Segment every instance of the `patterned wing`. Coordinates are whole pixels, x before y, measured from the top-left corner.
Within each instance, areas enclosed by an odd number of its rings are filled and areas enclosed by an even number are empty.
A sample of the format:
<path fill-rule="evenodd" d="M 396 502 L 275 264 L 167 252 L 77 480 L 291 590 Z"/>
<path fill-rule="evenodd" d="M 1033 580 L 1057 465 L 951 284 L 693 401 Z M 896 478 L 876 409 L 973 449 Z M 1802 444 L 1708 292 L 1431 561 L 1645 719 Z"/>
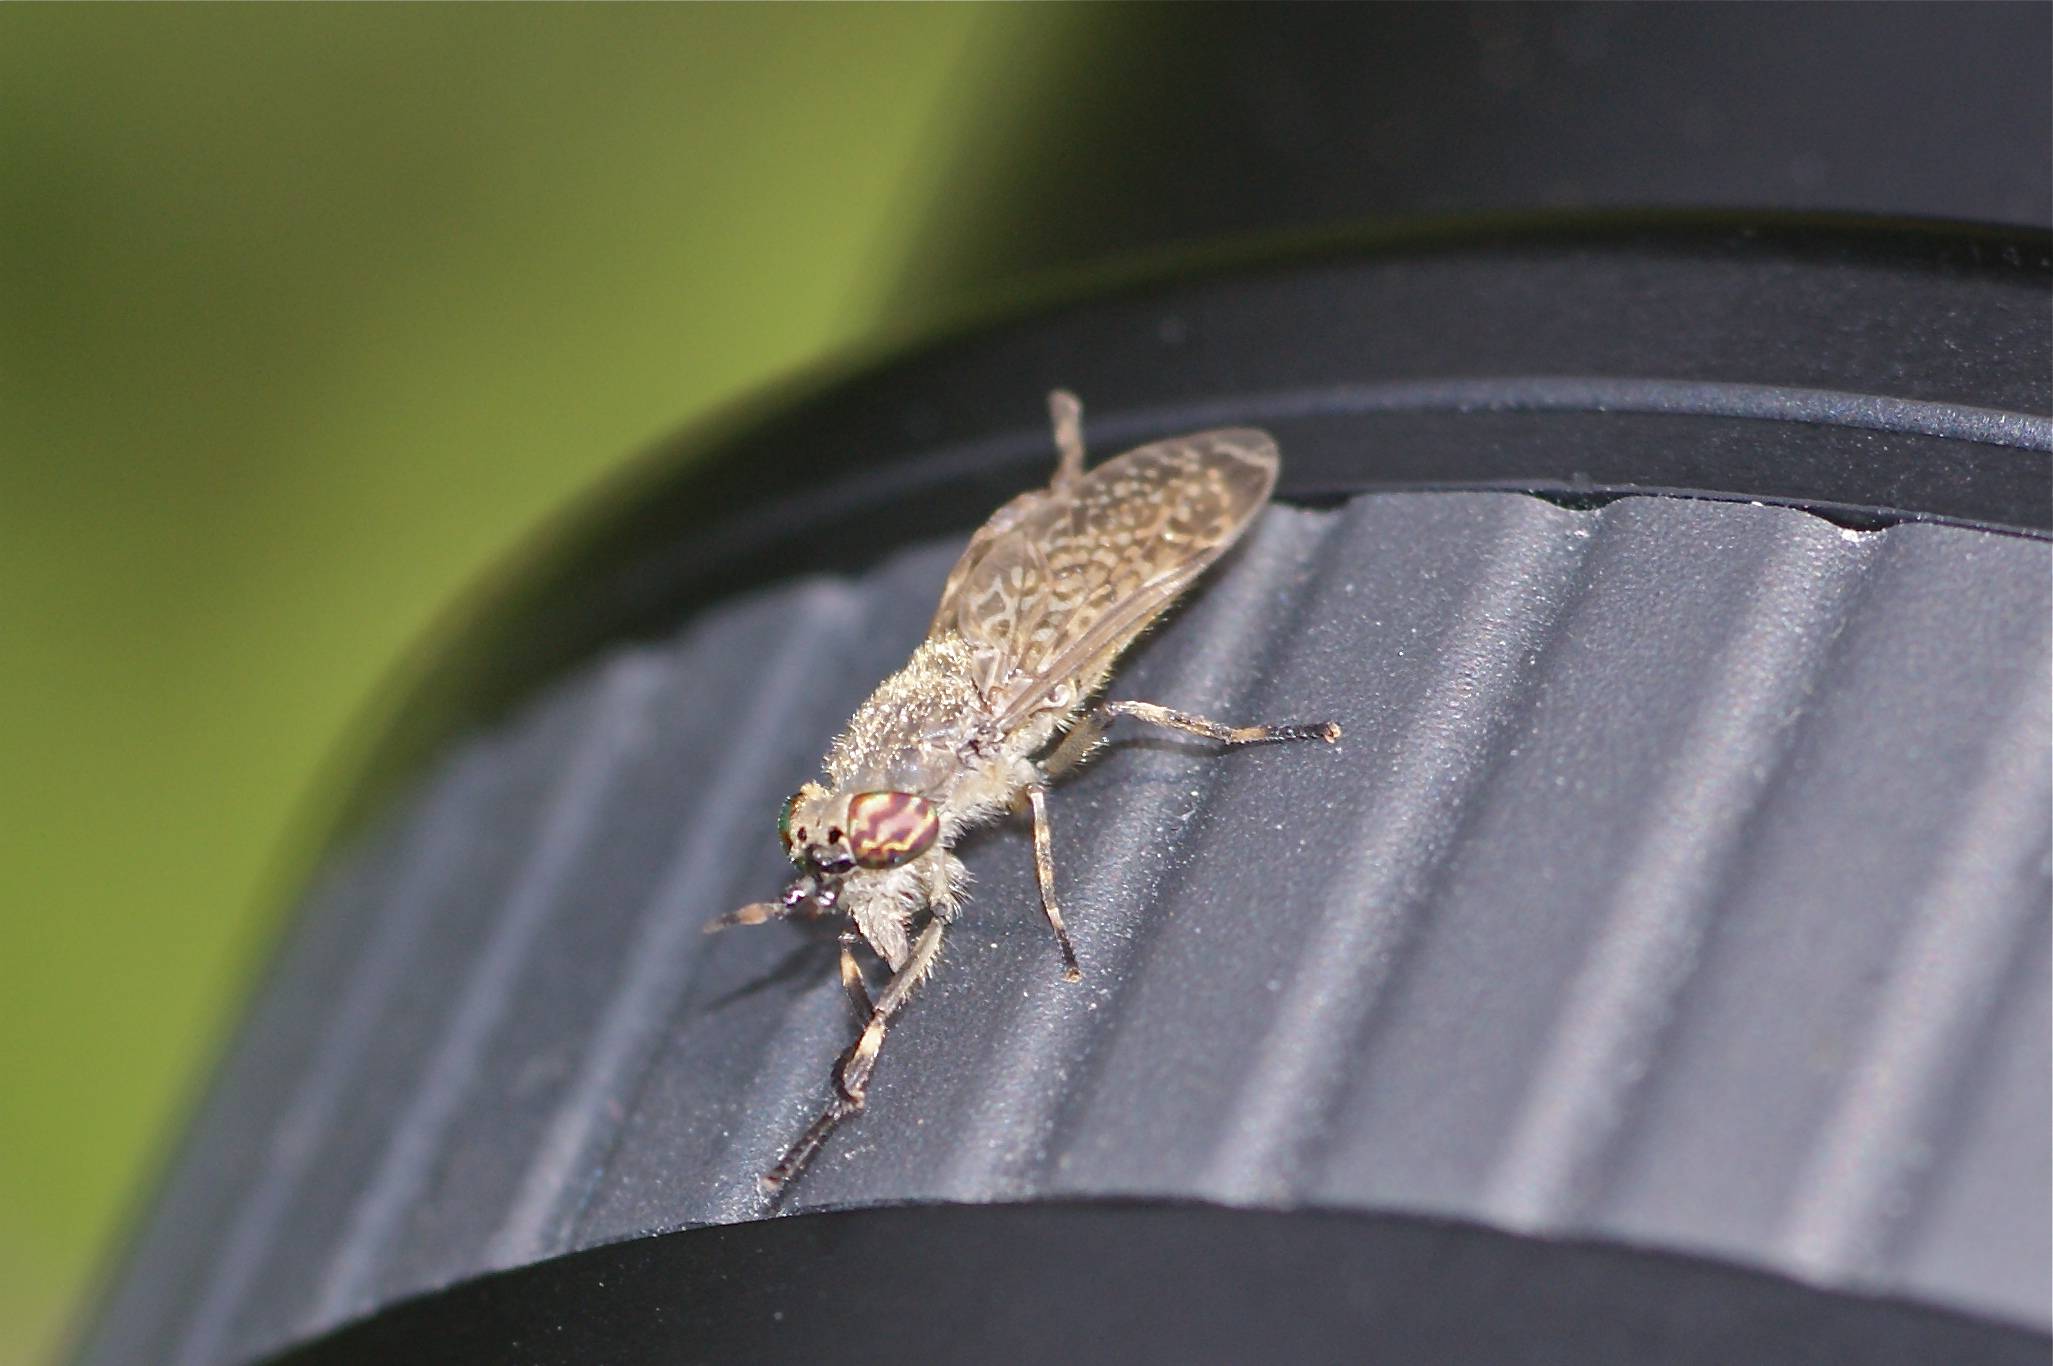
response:
<path fill-rule="evenodd" d="M 1051 504 L 1067 497 L 1065 493 L 1050 488 L 1033 490 L 1016 496 L 1005 504 L 975 532 L 945 582 L 938 607 L 929 628 L 929 635 L 956 629 L 960 590 L 969 575 L 985 558 L 997 540 L 1020 525 L 1023 520 L 1048 513 Z"/>
<path fill-rule="evenodd" d="M 1159 442 L 1121 455 L 1063 486 L 1014 499 L 978 534 L 951 575 L 934 628 L 953 627 L 973 649 L 977 684 L 1004 729 L 1019 725 L 1069 681 L 1093 687 L 1113 657 L 1239 537 L 1273 490 L 1279 462 L 1274 440 L 1260 431 L 1233 428 Z"/>

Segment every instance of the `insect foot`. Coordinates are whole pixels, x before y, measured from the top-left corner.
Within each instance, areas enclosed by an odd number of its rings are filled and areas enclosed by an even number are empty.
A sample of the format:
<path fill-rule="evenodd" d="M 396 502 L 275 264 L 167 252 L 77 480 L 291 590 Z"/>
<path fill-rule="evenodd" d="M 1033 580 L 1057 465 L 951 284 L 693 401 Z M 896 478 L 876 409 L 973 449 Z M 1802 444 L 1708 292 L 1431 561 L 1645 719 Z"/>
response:
<path fill-rule="evenodd" d="M 776 901 L 754 903 L 712 921 L 709 931 L 797 916 L 848 916 L 838 971 L 861 1032 L 834 1069 L 832 1094 L 816 1119 L 760 1181 L 779 1200 L 840 1124 L 864 1109 L 867 1087 L 892 1021 L 933 967 L 968 880 L 951 847 L 963 834 L 1024 805 L 1032 820 L 1037 887 L 1066 981 L 1080 981 L 1081 968 L 1057 901 L 1047 786 L 1093 751 L 1111 723 L 1122 716 L 1233 745 L 1340 737 L 1334 722 L 1236 727 L 1152 703 L 1096 700 L 1126 648 L 1248 529 L 1275 489 L 1280 456 L 1270 435 L 1245 427 L 1207 431 L 1151 443 L 1087 469 L 1080 401 L 1058 390 L 1048 400 L 1058 462 L 1047 486 L 1012 498 L 974 533 L 947 579 L 925 638 L 905 667 L 882 682 L 827 751 L 823 781 L 807 782 L 782 805 L 776 831 L 797 875 Z M 873 1005 L 852 950 L 866 944 L 893 974 Z"/>

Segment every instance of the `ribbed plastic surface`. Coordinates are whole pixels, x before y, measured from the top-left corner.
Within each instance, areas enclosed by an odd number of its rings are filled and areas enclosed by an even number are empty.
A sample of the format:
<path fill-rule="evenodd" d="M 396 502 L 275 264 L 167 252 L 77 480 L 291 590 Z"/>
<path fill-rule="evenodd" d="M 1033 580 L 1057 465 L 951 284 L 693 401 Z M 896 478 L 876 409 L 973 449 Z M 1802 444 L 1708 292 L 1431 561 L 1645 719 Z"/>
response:
<path fill-rule="evenodd" d="M 998 829 L 966 845 L 977 896 L 885 1051 L 867 1113 L 840 1132 L 790 1205 L 1112 1194 L 1419 1211 L 1685 1250 L 2047 1327 L 2049 1168 L 2049 554 L 2045 543 L 1915 524 L 1862 535 L 1788 509 L 1647 498 L 1576 512 L 1514 494 L 1369 495 L 1330 513 L 1275 507 L 1180 616 L 1138 650 L 1112 690 L 1235 720 L 1341 720 L 1345 741 L 1232 752 L 1135 730 L 1054 793 L 1057 868 L 1086 980 L 1066 986 L 1037 906 L 1024 830 Z M 640 1233 L 757 1215 L 756 1177 L 815 1112 L 850 1028 L 828 938 L 786 925 L 702 937 L 704 920 L 783 885 L 774 814 L 861 696 L 917 642 L 956 544 L 917 548 L 859 582 L 803 582 L 714 611 L 666 645 L 619 654 L 452 757 L 411 807 L 333 867 L 315 891 L 137 1253 L 148 1266 L 109 1306 L 88 1360 L 233 1361 L 458 1278 Z"/>

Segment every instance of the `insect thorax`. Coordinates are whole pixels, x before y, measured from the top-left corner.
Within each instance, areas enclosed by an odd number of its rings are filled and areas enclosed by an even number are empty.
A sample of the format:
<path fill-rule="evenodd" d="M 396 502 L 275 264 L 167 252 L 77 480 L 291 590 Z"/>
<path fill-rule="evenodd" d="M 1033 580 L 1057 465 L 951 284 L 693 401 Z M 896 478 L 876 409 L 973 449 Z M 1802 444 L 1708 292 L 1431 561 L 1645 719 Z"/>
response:
<path fill-rule="evenodd" d="M 964 749 L 990 719 L 972 678 L 970 650 L 958 635 L 948 633 L 925 640 L 902 669 L 885 679 L 856 712 L 825 758 L 824 766 L 835 788 L 842 790 L 884 789 L 943 797 L 964 772 Z"/>

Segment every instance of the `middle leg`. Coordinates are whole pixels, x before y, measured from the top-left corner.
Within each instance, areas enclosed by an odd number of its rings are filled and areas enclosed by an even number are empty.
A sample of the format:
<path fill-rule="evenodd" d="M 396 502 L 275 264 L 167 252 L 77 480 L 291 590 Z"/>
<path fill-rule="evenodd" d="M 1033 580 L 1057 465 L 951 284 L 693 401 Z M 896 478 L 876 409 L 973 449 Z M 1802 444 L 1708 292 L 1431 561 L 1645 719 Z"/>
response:
<path fill-rule="evenodd" d="M 1036 874 L 1044 913 L 1055 936 L 1064 965 L 1063 976 L 1068 983 L 1081 980 L 1080 966 L 1056 899 L 1050 822 L 1046 804 L 1046 789 L 1039 785 L 1030 785 L 1025 789 L 1031 815 Z"/>

